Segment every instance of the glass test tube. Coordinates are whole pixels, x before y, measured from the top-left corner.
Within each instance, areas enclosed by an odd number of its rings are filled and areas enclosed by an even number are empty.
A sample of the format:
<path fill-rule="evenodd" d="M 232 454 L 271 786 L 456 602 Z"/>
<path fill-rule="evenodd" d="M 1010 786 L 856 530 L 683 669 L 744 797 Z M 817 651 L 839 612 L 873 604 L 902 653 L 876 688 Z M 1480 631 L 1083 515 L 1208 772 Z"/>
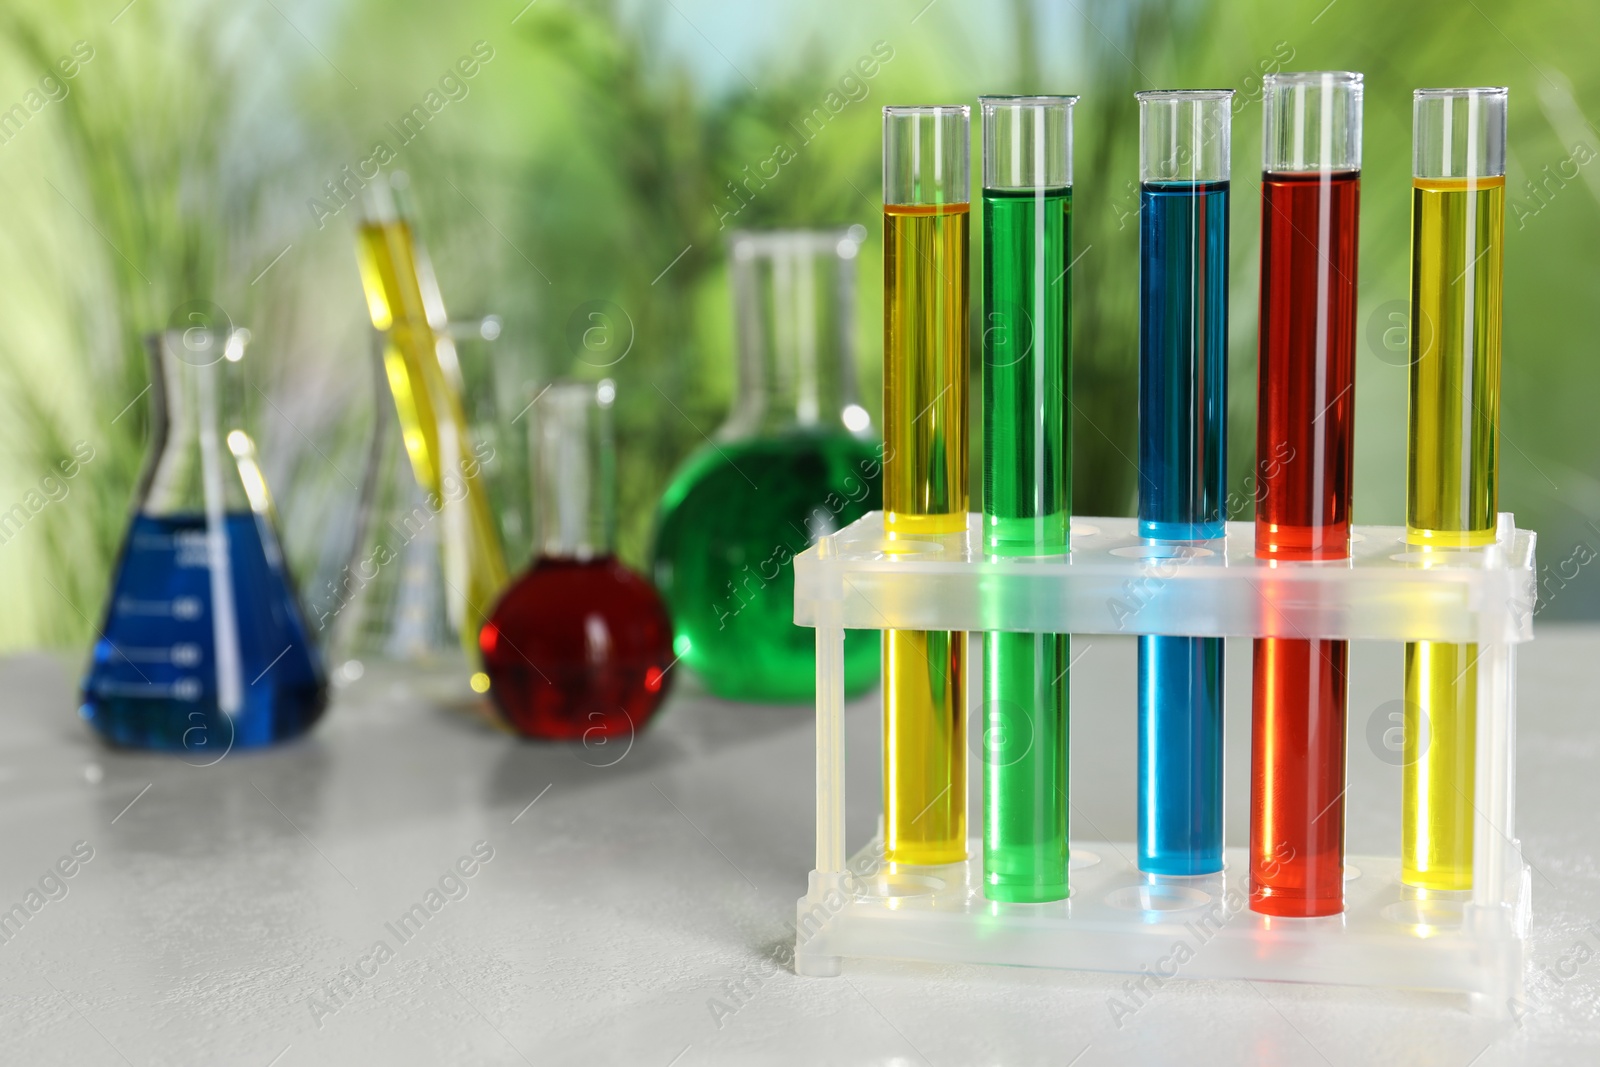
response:
<path fill-rule="evenodd" d="M 984 298 L 984 552 L 991 558 L 1067 553 L 1070 501 L 1070 386 L 1071 136 L 1072 96 L 980 96 L 983 126 Z M 985 636 L 983 678 L 984 887 L 990 900 L 1037 902 L 1067 897 L 1068 635 L 992 632 Z"/>
<path fill-rule="evenodd" d="M 1357 255 L 1363 78 L 1356 72 L 1269 74 L 1264 79 L 1264 114 L 1255 543 L 1257 556 L 1272 562 L 1341 559 L 1349 556 L 1353 449 Z M 1265 914 L 1295 916 L 1337 915 L 1343 908 L 1347 641 L 1265 638 L 1254 641 L 1250 846 L 1250 907 Z"/>
<path fill-rule="evenodd" d="M 1407 463 L 1407 539 L 1431 552 L 1486 545 L 1495 541 L 1497 496 L 1507 89 L 1501 88 L 1417 90 L 1414 95 L 1410 379 Z M 1472 886 L 1476 718 L 1476 646 L 1418 642 L 1406 646 L 1402 850 L 1402 881 L 1428 890 L 1468 890 Z"/>
<path fill-rule="evenodd" d="M 478 632 L 510 578 L 488 493 L 488 478 L 474 448 L 463 402 L 459 362 L 440 292 L 425 250 L 417 239 L 406 206 L 400 174 L 374 181 L 365 190 L 357 247 L 361 278 L 373 326 L 384 334 L 384 361 L 404 441 L 418 485 L 437 503 L 442 520 L 443 576 L 449 590 L 449 617 L 471 662 L 478 661 Z"/>
<path fill-rule="evenodd" d="M 1200 541 L 1224 536 L 1227 297 L 1231 90 L 1141 92 L 1140 325 L 1140 534 L 1155 541 Z M 1141 871 L 1163 875 L 1197 875 L 1222 869 L 1223 817 L 1223 640 L 1214 638 L 1140 636 L 1139 645 L 1138 726 L 1138 860 Z"/>
<path fill-rule="evenodd" d="M 888 538 L 964 533 L 968 503 L 967 430 L 969 273 L 970 119 L 967 106 L 884 108 L 885 295 L 884 300 L 884 524 Z M 884 632 L 884 857 L 891 863 L 921 865 L 957 862 L 966 859 L 966 637 L 965 633 L 891 630 Z"/>

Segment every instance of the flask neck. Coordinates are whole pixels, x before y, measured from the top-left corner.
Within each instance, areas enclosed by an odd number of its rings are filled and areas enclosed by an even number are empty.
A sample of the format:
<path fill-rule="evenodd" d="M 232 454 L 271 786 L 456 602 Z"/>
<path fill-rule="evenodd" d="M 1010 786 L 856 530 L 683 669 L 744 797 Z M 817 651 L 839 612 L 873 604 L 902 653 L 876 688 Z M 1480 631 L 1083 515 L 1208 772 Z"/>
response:
<path fill-rule="evenodd" d="M 855 266 L 865 230 L 857 225 L 847 229 L 816 231 L 739 232 L 730 242 L 738 387 L 733 408 L 718 436 L 732 438 L 772 434 L 798 428 L 847 428 L 857 433 L 867 429 L 869 419 L 854 394 Z"/>
<path fill-rule="evenodd" d="M 588 560 L 613 554 L 615 527 L 615 450 L 611 411 L 616 389 L 609 379 L 596 384 L 569 382 L 550 385 L 539 400 L 530 430 L 531 467 L 534 479 L 536 557 Z"/>
<path fill-rule="evenodd" d="M 165 515 L 184 513 L 215 515 L 247 509 L 265 510 L 269 505 L 263 480 L 254 494 L 241 475 L 241 462 L 260 479 L 252 441 L 236 424 L 238 401 L 234 371 L 249 338 L 248 330 L 187 329 L 147 335 L 155 412 L 154 427 L 155 453 L 140 510 L 148 514 Z M 252 497 L 261 496 L 260 509 Z"/>

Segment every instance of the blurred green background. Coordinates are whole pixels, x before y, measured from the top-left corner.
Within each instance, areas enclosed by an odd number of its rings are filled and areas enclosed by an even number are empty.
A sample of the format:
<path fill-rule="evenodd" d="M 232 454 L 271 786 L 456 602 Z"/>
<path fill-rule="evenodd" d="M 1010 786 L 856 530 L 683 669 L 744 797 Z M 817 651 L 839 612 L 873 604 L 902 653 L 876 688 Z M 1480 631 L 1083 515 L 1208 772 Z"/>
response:
<path fill-rule="evenodd" d="M 302 585 L 314 590 L 337 570 L 374 411 L 367 324 L 353 253 L 354 210 L 333 190 L 379 149 L 411 177 L 420 224 L 453 313 L 503 315 L 505 333 L 474 369 L 484 420 L 516 414 L 552 376 L 615 377 L 620 389 L 622 555 L 643 561 L 656 497 L 676 464 L 722 421 L 735 383 L 723 241 L 732 227 L 864 223 L 871 234 L 860 274 L 859 384 L 876 418 L 880 385 L 879 107 L 891 103 L 973 102 L 978 92 L 1080 92 L 1076 132 L 1075 511 L 1131 514 L 1135 487 L 1137 88 L 1236 87 L 1230 482 L 1242 499 L 1253 456 L 1260 75 L 1277 69 L 1355 69 L 1367 74 L 1356 473 L 1358 522 L 1403 521 L 1410 89 L 1419 86 L 1507 84 L 1511 89 L 1501 506 L 1541 533 L 1543 619 L 1600 617 L 1600 462 L 1594 429 L 1600 317 L 1600 75 L 1594 56 L 1600 16 L 1593 0 L 1481 3 L 1277 2 L 814 2 L 806 5 L 548 0 L 440 4 L 431 0 L 134 0 L 9 0 L 0 25 L 0 513 L 25 516 L 0 530 L 0 646 L 83 646 L 94 629 L 149 429 L 148 373 L 137 338 L 200 300 L 252 329 L 248 423 L 261 448 Z M 576 340 L 598 306 L 618 334 L 598 351 Z M 797 156 L 773 178 L 732 190 L 783 144 Z M 43 482 L 56 463 L 87 444 L 93 456 L 70 481 Z M 519 477 L 502 476 L 503 507 L 514 519 L 528 504 Z M 407 141 L 391 125 L 420 105 L 428 121 Z M 480 60 L 474 76 L 446 78 L 466 55 Z M 519 456 L 524 443 L 507 433 L 496 447 Z M 876 53 L 880 69 L 862 78 L 856 63 Z"/>

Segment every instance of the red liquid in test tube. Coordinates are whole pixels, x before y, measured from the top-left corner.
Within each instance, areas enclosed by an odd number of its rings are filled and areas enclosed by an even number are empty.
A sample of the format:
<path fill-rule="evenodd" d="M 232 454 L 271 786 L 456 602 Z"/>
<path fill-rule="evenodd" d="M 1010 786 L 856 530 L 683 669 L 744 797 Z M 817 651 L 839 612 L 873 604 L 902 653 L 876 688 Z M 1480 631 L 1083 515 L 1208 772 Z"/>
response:
<path fill-rule="evenodd" d="M 1287 566 L 1349 557 L 1354 405 L 1354 355 L 1362 81 L 1359 73 L 1274 74 L 1265 79 L 1265 111 L 1256 500 L 1256 554 Z M 1250 907 L 1260 913 L 1284 916 L 1335 915 L 1343 910 L 1344 821 L 1347 641 L 1264 637 L 1254 643 L 1250 843 Z"/>

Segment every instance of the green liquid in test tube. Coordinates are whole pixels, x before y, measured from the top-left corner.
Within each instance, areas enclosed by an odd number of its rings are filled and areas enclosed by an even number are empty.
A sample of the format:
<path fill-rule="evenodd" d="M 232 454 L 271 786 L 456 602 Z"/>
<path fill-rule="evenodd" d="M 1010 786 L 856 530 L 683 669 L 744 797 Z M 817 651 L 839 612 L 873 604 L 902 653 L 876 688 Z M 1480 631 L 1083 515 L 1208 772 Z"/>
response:
<path fill-rule="evenodd" d="M 990 559 L 1067 553 L 1070 504 L 1070 395 L 1071 113 L 1077 97 L 1047 96 L 1013 97 L 981 97 L 984 144 L 984 553 Z M 995 631 L 985 635 L 982 721 L 984 884 L 988 900 L 1040 903 L 1067 897 L 1068 635 Z"/>

